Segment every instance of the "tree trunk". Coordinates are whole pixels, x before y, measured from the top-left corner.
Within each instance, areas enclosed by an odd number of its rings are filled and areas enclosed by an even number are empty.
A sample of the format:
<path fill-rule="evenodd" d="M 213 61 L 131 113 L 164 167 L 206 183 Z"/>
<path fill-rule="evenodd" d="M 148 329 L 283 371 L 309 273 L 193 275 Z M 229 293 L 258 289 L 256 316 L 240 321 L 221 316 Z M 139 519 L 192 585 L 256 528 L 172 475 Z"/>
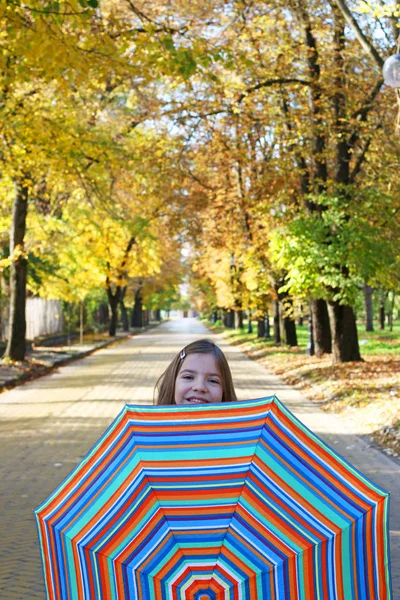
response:
<path fill-rule="evenodd" d="M 67 304 L 67 317 L 68 321 L 67 330 L 67 340 L 68 346 L 70 346 L 71 338 L 71 304 L 69 301 Z"/>
<path fill-rule="evenodd" d="M 124 332 L 129 332 L 129 320 L 127 310 L 123 299 L 121 299 L 119 303 L 120 308 L 121 312 L 122 328 Z"/>
<path fill-rule="evenodd" d="M 264 338 L 265 332 L 265 322 L 264 317 L 257 319 L 257 338 Z"/>
<path fill-rule="evenodd" d="M 292 347 L 297 346 L 297 335 L 296 330 L 295 321 L 293 317 L 293 301 L 290 296 L 286 296 L 282 301 L 282 309 L 281 313 L 282 317 L 282 329 L 284 333 L 285 344 Z"/>
<path fill-rule="evenodd" d="M 299 313 L 298 320 L 298 324 L 299 326 L 303 326 L 304 324 L 304 311 L 303 306 L 304 305 L 300 304 L 299 309 L 300 315 Z"/>
<path fill-rule="evenodd" d="M 248 311 L 248 331 L 247 329 L 248 334 L 252 334 L 253 332 L 252 322 L 251 317 L 251 313 L 252 312 Z"/>
<path fill-rule="evenodd" d="M 131 319 L 131 326 L 137 328 L 143 328 L 143 310 L 141 294 L 141 287 L 139 287 L 135 293 L 134 305 L 132 310 Z"/>
<path fill-rule="evenodd" d="M 99 306 L 97 310 L 96 316 L 96 320 L 97 324 L 102 325 L 106 324 L 108 322 L 109 314 L 108 307 L 108 303 L 102 302 Z"/>
<path fill-rule="evenodd" d="M 234 311 L 233 311 L 229 309 L 224 311 L 225 315 L 224 319 L 224 323 L 225 327 L 234 329 Z"/>
<path fill-rule="evenodd" d="M 389 329 L 392 333 L 393 329 L 393 317 L 395 301 L 395 292 L 396 291 L 392 290 L 392 297 L 389 306 L 388 319 L 388 323 Z"/>
<path fill-rule="evenodd" d="M 111 317 L 109 325 L 109 334 L 111 338 L 116 335 L 118 319 L 118 306 L 119 300 L 117 294 L 112 294 L 110 289 L 110 293 L 108 294 L 110 310 L 111 310 Z"/>
<path fill-rule="evenodd" d="M 129 332 L 129 320 L 128 315 L 124 301 L 125 296 L 127 288 L 126 284 L 121 290 L 119 296 L 119 304 L 121 312 L 122 327 L 124 332 Z"/>
<path fill-rule="evenodd" d="M 379 321 L 380 329 L 383 330 L 385 329 L 385 309 L 384 305 L 380 305 L 379 312 Z"/>
<path fill-rule="evenodd" d="M 311 310 L 311 305 L 310 307 L 310 311 L 308 321 L 308 342 L 306 350 L 306 354 L 309 356 L 314 356 L 315 354 L 314 336 L 313 331 L 313 322 Z"/>
<path fill-rule="evenodd" d="M 264 319 L 265 325 L 265 330 L 264 337 L 265 339 L 269 339 L 271 338 L 270 329 L 270 324 L 269 313 L 267 309 Z"/>
<path fill-rule="evenodd" d="M 355 315 L 352 306 L 341 305 L 337 302 L 332 301 L 328 303 L 328 309 L 331 328 L 332 340 L 332 351 L 334 364 L 353 361 L 361 361 L 362 359 L 360 355 Z"/>
<path fill-rule="evenodd" d="M 295 322 L 291 317 L 285 315 L 284 320 L 285 343 L 291 347 L 294 347 L 298 345 L 296 329 Z"/>
<path fill-rule="evenodd" d="M 314 342 L 314 349 L 316 357 L 320 357 L 325 353 L 332 353 L 332 340 L 329 316 L 328 313 L 327 304 L 325 300 L 312 300 L 310 303 L 311 315 L 312 319 Z"/>
<path fill-rule="evenodd" d="M 240 309 L 236 311 L 235 312 L 235 328 L 240 329 L 244 328 L 243 327 L 243 311 L 244 310 Z"/>
<path fill-rule="evenodd" d="M 1 274 L 0 275 L 0 341 L 3 341 L 3 278 Z"/>
<path fill-rule="evenodd" d="M 109 329 L 110 336 L 116 335 L 118 319 L 118 306 L 125 296 L 127 286 L 122 286 L 122 281 L 126 273 L 126 267 L 130 252 L 136 241 L 136 237 L 131 237 L 125 249 L 122 261 L 118 270 L 118 274 L 117 283 L 114 295 L 112 292 L 112 287 L 111 282 L 107 275 L 107 291 L 111 312 L 111 319 Z"/>
<path fill-rule="evenodd" d="M 161 309 L 156 309 L 155 312 L 155 320 L 159 322 L 161 321 Z"/>
<path fill-rule="evenodd" d="M 80 303 L 80 343 L 81 347 L 83 345 L 84 325 L 84 303 L 82 300 Z"/>
<path fill-rule="evenodd" d="M 365 326 L 367 332 L 373 332 L 373 312 L 372 295 L 372 291 L 373 293 L 372 287 L 364 283 L 364 293 L 365 315 Z"/>
<path fill-rule="evenodd" d="M 280 318 L 280 310 L 279 301 L 277 298 L 273 303 L 274 314 L 273 317 L 274 340 L 275 344 L 280 344 L 281 342 Z"/>
<path fill-rule="evenodd" d="M 382 291 L 380 295 L 379 316 L 379 326 L 380 330 L 384 330 L 385 326 L 385 297 Z"/>
<path fill-rule="evenodd" d="M 8 342 L 4 356 L 12 360 L 21 361 L 25 359 L 25 346 L 26 324 L 25 308 L 26 302 L 27 259 L 25 255 L 24 242 L 28 204 L 28 188 L 19 183 L 16 183 L 12 212 L 12 223 L 10 235 L 10 253 L 11 257 L 10 280 L 10 310 Z"/>

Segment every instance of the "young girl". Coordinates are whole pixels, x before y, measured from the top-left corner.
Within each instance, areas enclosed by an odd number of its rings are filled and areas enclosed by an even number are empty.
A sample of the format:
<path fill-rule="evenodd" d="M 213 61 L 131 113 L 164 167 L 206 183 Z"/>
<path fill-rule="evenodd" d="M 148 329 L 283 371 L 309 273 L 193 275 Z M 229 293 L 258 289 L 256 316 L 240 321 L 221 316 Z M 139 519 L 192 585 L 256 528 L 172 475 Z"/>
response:
<path fill-rule="evenodd" d="M 183 404 L 193 405 L 206 403 L 225 402 L 237 400 L 229 366 L 221 349 L 212 342 L 206 339 L 201 339 L 187 345 L 175 358 L 157 382 L 155 391 L 158 405 Z"/>

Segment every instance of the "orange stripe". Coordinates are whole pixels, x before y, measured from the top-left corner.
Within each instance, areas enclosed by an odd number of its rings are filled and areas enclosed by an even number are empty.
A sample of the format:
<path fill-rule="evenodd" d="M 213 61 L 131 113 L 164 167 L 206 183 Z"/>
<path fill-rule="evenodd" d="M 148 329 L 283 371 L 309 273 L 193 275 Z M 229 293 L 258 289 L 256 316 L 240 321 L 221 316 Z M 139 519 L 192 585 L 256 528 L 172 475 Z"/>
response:
<path fill-rule="evenodd" d="M 321 566 L 328 565 L 328 550 L 327 543 L 325 540 L 320 546 L 321 560 Z M 329 592 L 328 585 L 327 570 L 326 570 L 322 572 L 322 573 L 323 598 L 328 598 Z"/>
<path fill-rule="evenodd" d="M 308 548 L 304 553 L 303 558 L 304 556 L 304 575 L 305 587 L 310 598 L 314 600 L 315 596 L 314 592 L 315 590 L 315 584 L 314 575 L 315 571 L 314 556 L 314 548 Z"/>
<path fill-rule="evenodd" d="M 55 564 L 54 551 L 53 531 L 50 527 L 48 532 L 44 521 L 40 518 L 39 522 L 39 526 L 41 533 L 42 544 L 43 550 L 43 554 L 45 558 L 44 562 L 45 580 L 46 578 L 47 589 L 49 596 L 50 600 L 57 600 L 57 590 L 59 587 L 54 581 L 54 586 L 56 591 L 54 594 L 53 590 L 52 579 L 58 579 L 56 573 L 51 569 L 51 565 Z M 50 540 L 50 547 L 47 539 L 47 533 L 49 534 Z"/>
<path fill-rule="evenodd" d="M 378 583 L 377 598 L 385 600 L 389 597 L 388 588 L 386 584 L 386 570 L 385 557 L 388 555 L 385 547 L 384 522 L 385 504 L 387 503 L 383 499 L 377 506 L 376 522 L 382 525 L 376 528 L 376 549 L 378 573 Z"/>
<path fill-rule="evenodd" d="M 337 596 L 337 600 L 346 600 L 344 596 L 343 579 L 342 551 L 342 532 L 340 531 L 335 537 L 334 544 L 335 542 L 335 566 L 336 582 Z"/>
<path fill-rule="evenodd" d="M 359 598 L 359 590 L 357 576 L 357 551 L 358 553 L 356 538 L 356 530 L 355 523 L 353 523 L 351 529 L 351 551 L 352 569 L 353 575 L 352 575 L 355 593 L 355 598 Z"/>
<path fill-rule="evenodd" d="M 367 568 L 368 570 L 367 581 L 370 582 L 370 593 L 372 593 L 374 578 L 374 571 L 375 563 L 372 545 L 373 529 L 373 520 L 372 509 L 366 513 L 365 518 L 365 537 L 366 535 L 365 545 L 367 552 Z"/>
<path fill-rule="evenodd" d="M 200 411 L 195 409 L 181 410 L 175 412 L 166 410 L 165 413 L 154 411 L 138 411 L 128 407 L 123 419 L 136 420 L 159 421 L 163 420 L 168 421 L 172 420 L 181 425 L 180 421 L 187 422 L 189 418 L 191 421 L 220 419 L 224 422 L 229 417 L 243 416 L 247 417 L 251 416 L 258 417 L 261 423 L 265 421 L 265 414 L 270 411 L 275 404 L 273 402 L 261 405 L 244 407 L 244 406 L 239 407 L 233 403 L 224 403 L 222 408 L 217 408 L 213 410 L 205 409 Z M 232 421 L 228 424 L 236 425 L 237 422 Z"/>
<path fill-rule="evenodd" d="M 288 575 L 289 589 L 290 595 L 289 593 L 290 598 L 299 598 L 299 592 L 297 578 L 297 562 L 295 556 L 292 556 L 287 559 Z"/>

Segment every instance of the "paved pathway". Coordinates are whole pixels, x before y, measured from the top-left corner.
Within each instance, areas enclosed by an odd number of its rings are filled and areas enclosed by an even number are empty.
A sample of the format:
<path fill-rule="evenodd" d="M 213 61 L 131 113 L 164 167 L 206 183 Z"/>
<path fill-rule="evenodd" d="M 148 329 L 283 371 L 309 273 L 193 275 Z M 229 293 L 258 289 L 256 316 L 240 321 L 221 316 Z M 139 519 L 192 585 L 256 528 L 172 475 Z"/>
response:
<path fill-rule="evenodd" d="M 53 373 L 0 395 L 0 600 L 45 600 L 35 522 L 32 511 L 64 478 L 93 444 L 126 402 L 139 403 L 151 403 L 155 382 L 177 351 L 188 342 L 203 336 L 212 337 L 199 322 L 192 319 L 173 321 L 64 367 Z M 393 461 L 347 430 L 346 423 L 337 416 L 323 413 L 316 406 L 238 350 L 217 337 L 217 341 L 226 353 L 231 366 L 239 399 L 262 397 L 275 393 L 307 425 L 380 486 L 391 491 L 391 536 L 393 591 L 394 600 L 400 600 L 400 467 Z"/>

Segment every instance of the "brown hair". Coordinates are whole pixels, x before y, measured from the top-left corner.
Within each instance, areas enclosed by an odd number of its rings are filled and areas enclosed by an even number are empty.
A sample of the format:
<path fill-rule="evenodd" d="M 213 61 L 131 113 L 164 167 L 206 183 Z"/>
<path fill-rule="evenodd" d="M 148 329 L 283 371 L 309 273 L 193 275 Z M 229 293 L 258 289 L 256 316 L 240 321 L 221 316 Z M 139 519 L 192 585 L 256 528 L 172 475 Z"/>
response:
<path fill-rule="evenodd" d="M 202 339 L 191 343 L 184 347 L 180 353 L 178 353 L 166 370 L 157 381 L 155 388 L 156 405 L 168 405 L 175 404 L 175 382 L 183 362 L 188 355 L 196 353 L 201 354 L 213 354 L 216 360 L 221 375 L 223 392 L 222 397 L 222 402 L 234 401 L 237 400 L 230 369 L 227 361 L 221 349 L 211 341 L 206 339 Z"/>

